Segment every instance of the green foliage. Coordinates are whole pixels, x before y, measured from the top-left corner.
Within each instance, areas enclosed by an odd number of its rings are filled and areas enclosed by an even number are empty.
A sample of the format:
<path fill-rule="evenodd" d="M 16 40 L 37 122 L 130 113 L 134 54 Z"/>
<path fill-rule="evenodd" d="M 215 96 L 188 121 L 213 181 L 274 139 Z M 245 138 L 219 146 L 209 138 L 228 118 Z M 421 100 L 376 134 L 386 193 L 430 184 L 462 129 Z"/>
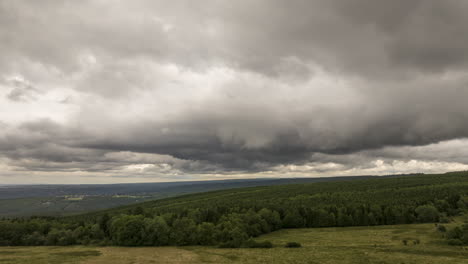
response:
<path fill-rule="evenodd" d="M 419 222 L 423 223 L 428 222 L 437 222 L 439 218 L 439 212 L 436 207 L 435 207 L 432 205 L 422 205 L 424 206 L 420 206 L 415 209 L 415 213 L 417 214 L 417 218 Z"/>
<path fill-rule="evenodd" d="M 112 220 L 110 228 L 112 236 L 112 240 L 116 245 L 123 246 L 140 246 L 144 244 L 145 232 L 145 218 L 140 215 L 132 216 L 134 215 L 122 215 Z"/>
<path fill-rule="evenodd" d="M 145 218 L 144 225 L 144 236 L 143 240 L 145 246 L 161 246 L 168 245 L 169 241 L 170 228 L 164 219 L 164 218 L 158 216 L 154 218 Z"/>
<path fill-rule="evenodd" d="M 217 227 L 219 229 L 216 233 L 216 237 L 217 241 L 221 241 L 220 247 L 231 248 L 237 248 L 241 246 L 249 237 L 245 231 L 245 227 L 238 215 L 234 215 L 231 217 L 225 217 Z"/>
<path fill-rule="evenodd" d="M 223 236 L 225 239 L 220 243 L 220 247 L 225 248 L 238 248 L 242 246 L 243 244 L 248 238 L 247 234 L 240 228 L 239 227 L 235 227 L 232 229 L 224 229 L 222 230 Z"/>
<path fill-rule="evenodd" d="M 110 234 L 109 226 L 110 218 L 109 214 L 106 213 L 102 215 L 99 220 L 99 228 L 101 229 L 105 236 L 109 236 Z"/>
<path fill-rule="evenodd" d="M 31 234 L 27 235 L 24 237 L 23 238 L 23 243 L 28 246 L 39 246 L 44 245 L 46 240 L 44 235 L 39 233 L 39 232 L 36 231 Z"/>
<path fill-rule="evenodd" d="M 245 242 L 244 241 L 243 247 L 248 248 L 272 248 L 273 246 L 273 244 L 269 241 L 262 241 L 258 242 L 252 239 L 250 239 Z"/>
<path fill-rule="evenodd" d="M 172 231 L 169 236 L 170 244 L 175 245 L 191 245 L 196 243 L 197 227 L 195 221 L 190 218 L 186 217 L 182 217 L 175 220 L 172 226 Z"/>
<path fill-rule="evenodd" d="M 447 242 L 451 245 L 468 245 L 468 224 L 463 224 L 465 225 L 457 226 L 449 230 L 446 234 Z"/>
<path fill-rule="evenodd" d="M 299 213 L 298 210 L 296 210 L 292 209 L 287 211 L 285 216 L 283 220 L 283 227 L 288 228 L 300 228 L 305 226 L 304 219 Z"/>
<path fill-rule="evenodd" d="M 64 246 L 76 244 L 76 240 L 74 236 L 72 231 L 68 229 L 67 230 L 61 229 L 52 229 L 48 234 L 46 238 L 45 244 L 48 245 L 55 245 Z"/>
<path fill-rule="evenodd" d="M 215 236 L 216 230 L 215 224 L 207 222 L 204 222 L 197 226 L 197 234 L 196 241 L 201 245 L 214 245 L 216 242 Z"/>
<path fill-rule="evenodd" d="M 459 246 L 463 245 L 463 242 L 459 239 L 449 239 L 447 243 L 450 245 L 455 246 Z"/>
<path fill-rule="evenodd" d="M 262 208 L 258 213 L 261 218 L 265 221 L 269 230 L 265 230 L 268 232 L 269 232 L 280 229 L 282 224 L 282 222 L 279 213 L 266 208 Z"/>

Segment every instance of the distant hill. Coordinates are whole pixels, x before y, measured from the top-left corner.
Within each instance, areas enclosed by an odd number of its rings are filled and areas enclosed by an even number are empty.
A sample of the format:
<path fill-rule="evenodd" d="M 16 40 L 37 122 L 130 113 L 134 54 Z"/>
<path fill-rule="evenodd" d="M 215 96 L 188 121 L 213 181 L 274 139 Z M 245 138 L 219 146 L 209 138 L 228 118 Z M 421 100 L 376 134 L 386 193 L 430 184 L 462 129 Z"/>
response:
<path fill-rule="evenodd" d="M 61 185 L 6 185 L 0 186 L 0 216 L 6 217 L 40 215 L 47 216 L 63 215 L 100 210 L 136 203 L 186 194 L 247 187 L 266 186 L 320 182 L 343 181 L 381 177 L 394 177 L 392 176 L 349 176 L 345 177 L 301 178 L 261 179 L 226 180 L 153 183 L 107 184 Z"/>
<path fill-rule="evenodd" d="M 423 204 L 431 200 L 444 199 L 451 195 L 462 196 L 468 196 L 468 172 L 450 172 L 441 174 L 416 174 L 381 176 L 364 176 L 323 178 L 317 181 L 310 181 L 296 182 L 284 183 L 218 190 L 183 195 L 139 203 L 84 215 L 101 215 L 105 213 L 117 214 L 131 212 L 138 207 L 155 212 L 183 212 L 194 209 L 206 209 L 216 204 L 216 207 L 229 208 L 263 208 L 280 208 L 284 209 L 294 206 L 309 204 L 313 204 L 318 207 L 338 206 L 345 204 L 352 204 L 356 206 L 365 206 L 379 200 L 379 203 L 398 206 L 408 203 L 414 205 Z"/>
<path fill-rule="evenodd" d="M 248 187 L 252 186 L 288 184 L 330 181 L 360 179 L 365 178 L 378 177 L 376 176 L 351 176 L 347 177 L 334 177 L 312 178 L 291 178 L 269 179 L 251 179 L 229 180 L 195 181 L 172 182 L 152 183 L 135 183 L 113 184 L 81 184 L 59 185 L 48 184 L 40 185 L 0 185 L 0 199 L 8 199 L 34 197 L 45 197 L 71 195 L 144 195 L 158 193 L 164 193 L 183 192 L 187 191 L 194 192 L 216 189 L 235 188 Z"/>

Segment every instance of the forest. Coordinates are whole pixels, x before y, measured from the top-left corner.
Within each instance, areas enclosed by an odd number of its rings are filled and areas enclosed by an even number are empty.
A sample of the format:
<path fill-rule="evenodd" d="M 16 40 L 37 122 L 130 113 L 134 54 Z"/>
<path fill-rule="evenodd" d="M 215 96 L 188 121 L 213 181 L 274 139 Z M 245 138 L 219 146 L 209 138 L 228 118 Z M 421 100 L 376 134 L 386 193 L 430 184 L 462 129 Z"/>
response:
<path fill-rule="evenodd" d="M 249 187 L 307 183 L 344 180 L 364 179 L 378 176 L 348 176 L 343 177 L 299 178 L 259 179 L 216 180 L 151 183 L 106 184 L 36 185 L 0 185 L 0 217 L 54 216 L 62 216 L 106 209 L 148 201 L 194 193 L 208 192 L 218 190 Z"/>
<path fill-rule="evenodd" d="M 347 181 L 324 182 L 241 188 L 185 195 L 106 210 L 64 217 L 39 217 L 7 218 L 0 220 L 0 246 L 76 245 L 123 246 L 207 245 L 232 248 L 241 247 L 272 247 L 268 241 L 256 242 L 251 238 L 284 228 L 300 228 L 366 226 L 420 223 L 448 223 L 451 218 L 461 214 L 468 209 L 468 172 L 454 172 L 454 173 L 423 175 L 407 175 L 398 177 L 362 179 Z M 446 231 L 449 244 L 468 245 L 468 228 L 467 225 Z"/>

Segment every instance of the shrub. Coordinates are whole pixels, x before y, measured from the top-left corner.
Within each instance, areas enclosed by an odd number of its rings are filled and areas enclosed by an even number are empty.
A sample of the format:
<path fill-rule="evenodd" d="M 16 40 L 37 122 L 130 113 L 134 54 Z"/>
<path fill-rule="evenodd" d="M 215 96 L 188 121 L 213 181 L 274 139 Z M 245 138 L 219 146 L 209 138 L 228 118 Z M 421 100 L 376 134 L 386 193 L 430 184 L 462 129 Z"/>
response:
<path fill-rule="evenodd" d="M 455 246 L 459 246 L 463 245 L 463 242 L 459 239 L 449 239 L 448 242 L 449 245 Z"/>
<path fill-rule="evenodd" d="M 460 239 L 463 235 L 463 231 L 461 227 L 458 226 L 453 228 L 449 230 L 448 229 L 447 235 L 446 235 L 448 239 Z"/>
<path fill-rule="evenodd" d="M 439 219 L 439 214 L 438 209 L 431 205 L 424 205 L 416 208 L 415 211 L 416 212 L 418 221 L 423 223 L 428 222 L 437 222 Z"/>
<path fill-rule="evenodd" d="M 408 242 L 407 240 L 402 240 L 402 242 L 405 246 L 409 243 Z"/>
<path fill-rule="evenodd" d="M 272 248 L 273 246 L 273 244 L 269 241 L 264 241 L 258 242 L 252 239 L 248 239 L 244 244 L 243 247 L 250 248 Z"/>
<path fill-rule="evenodd" d="M 299 248 L 303 246 L 299 243 L 297 242 L 296 242 L 289 242 L 285 244 L 285 247 L 288 248 Z"/>

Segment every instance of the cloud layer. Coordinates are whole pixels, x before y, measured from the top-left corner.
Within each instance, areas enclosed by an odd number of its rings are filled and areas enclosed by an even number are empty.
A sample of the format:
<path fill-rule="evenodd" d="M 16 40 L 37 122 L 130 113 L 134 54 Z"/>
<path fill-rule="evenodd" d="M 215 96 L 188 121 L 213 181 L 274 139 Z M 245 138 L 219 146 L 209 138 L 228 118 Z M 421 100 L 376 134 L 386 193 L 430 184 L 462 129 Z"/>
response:
<path fill-rule="evenodd" d="M 421 172 L 434 172 L 468 169 L 468 140 L 468 86 L 468 36 L 466 32 L 468 3 L 454 0 L 438 1 L 313 0 L 194 1 L 44 1 L 40 2 L 3 0 L 0 6 L 0 180 L 12 183 L 43 182 L 93 182 L 160 181 L 246 177 L 317 176 Z"/>

